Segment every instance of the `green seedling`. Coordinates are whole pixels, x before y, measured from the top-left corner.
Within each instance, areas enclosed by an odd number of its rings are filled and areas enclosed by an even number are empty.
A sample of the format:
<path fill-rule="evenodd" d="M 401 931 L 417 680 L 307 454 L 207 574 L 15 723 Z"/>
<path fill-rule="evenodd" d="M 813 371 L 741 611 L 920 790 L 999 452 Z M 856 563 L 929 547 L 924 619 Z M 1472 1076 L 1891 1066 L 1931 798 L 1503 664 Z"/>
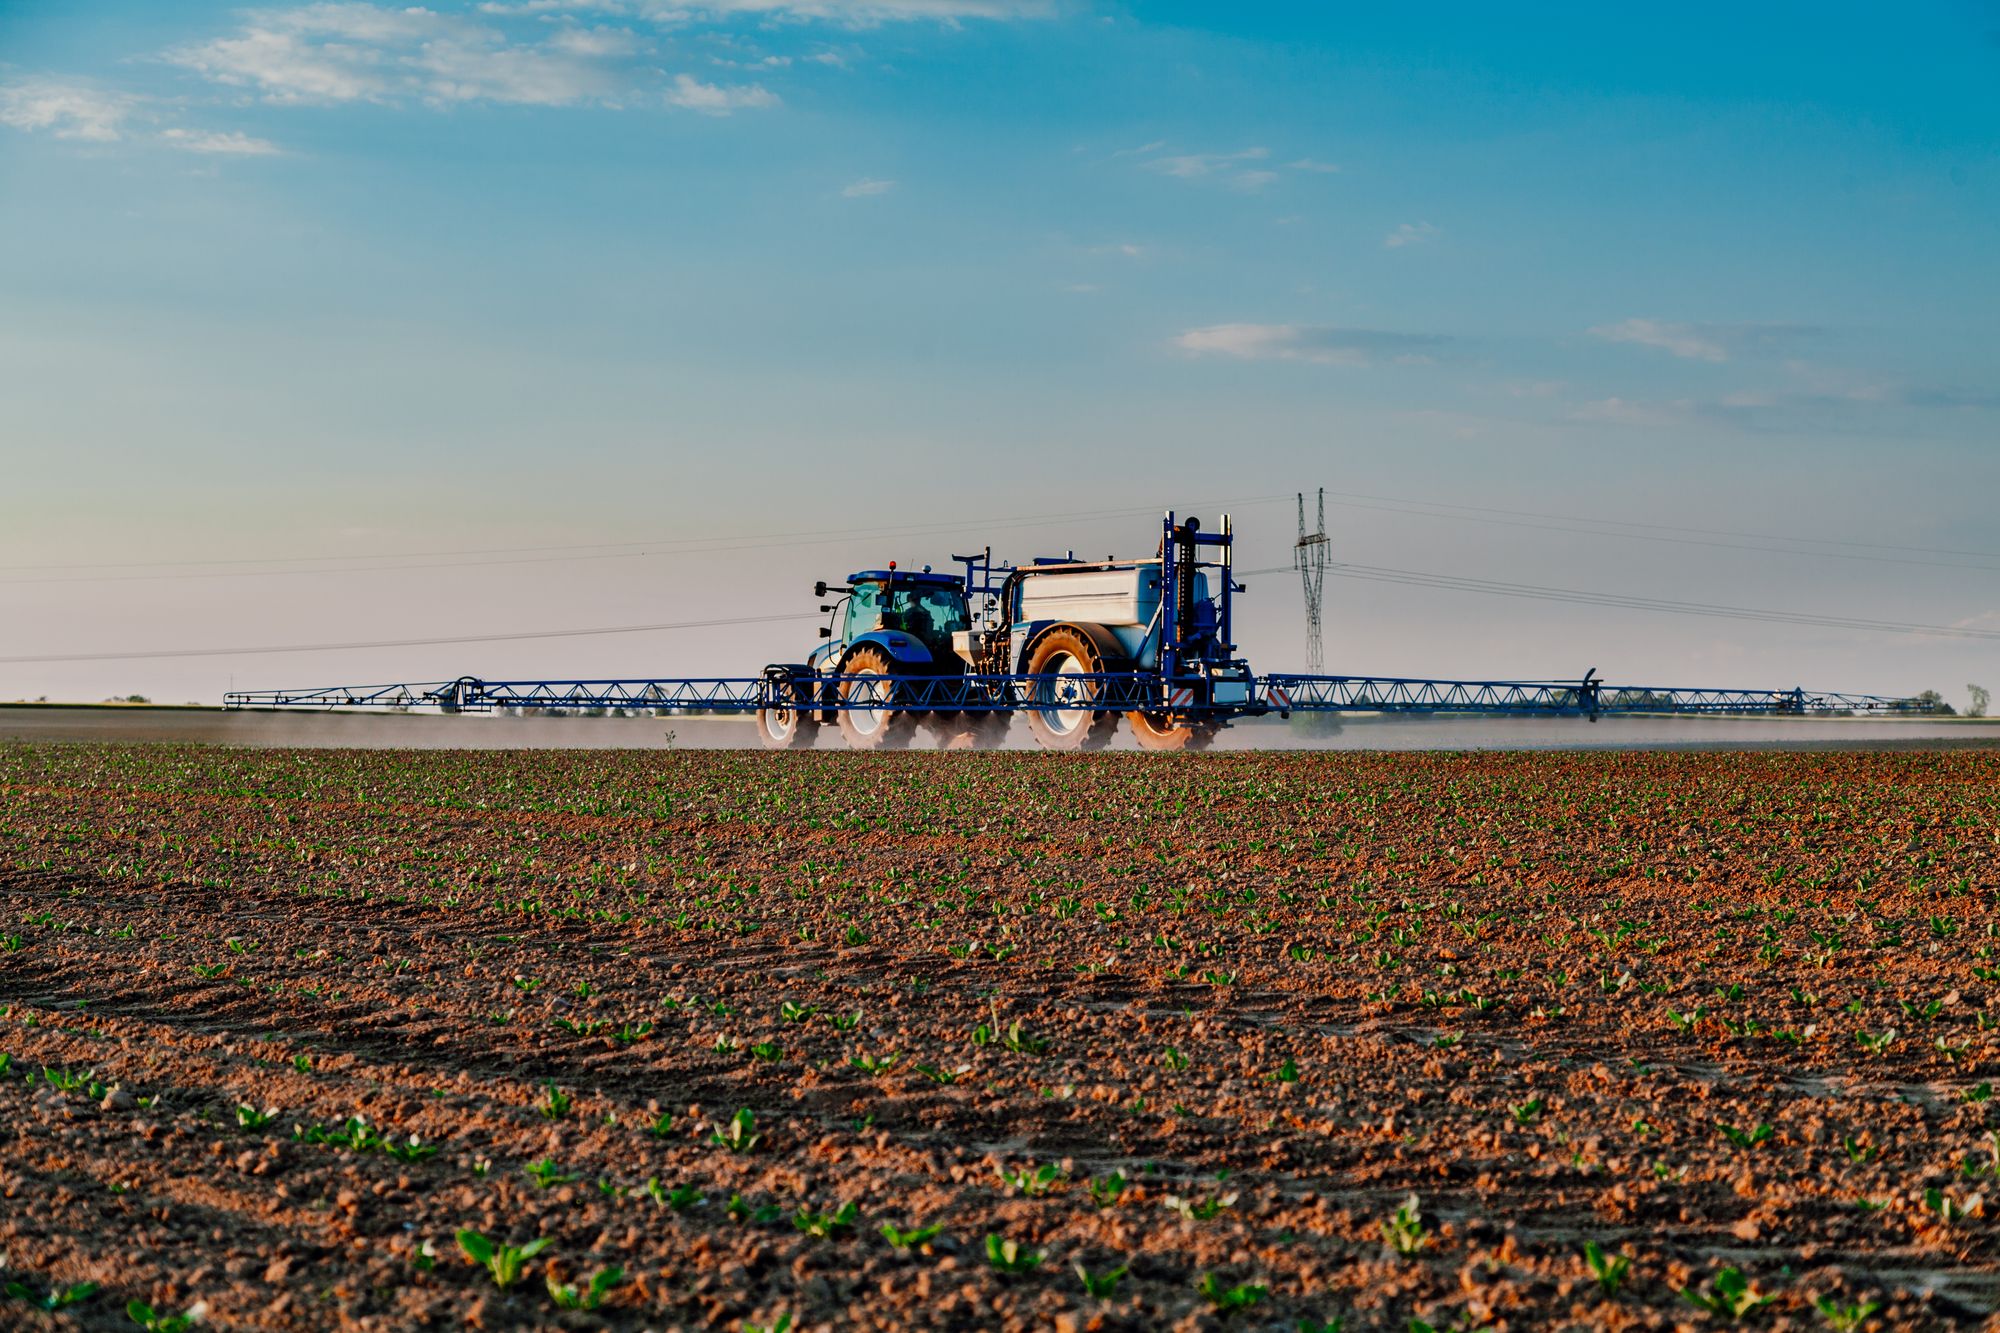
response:
<path fill-rule="evenodd" d="M 1191 1063 L 1190 1058 L 1179 1051 L 1176 1047 L 1170 1045 L 1162 1048 L 1161 1061 L 1168 1069 L 1177 1072 L 1187 1069 Z"/>
<path fill-rule="evenodd" d="M 657 1138 L 664 1139 L 671 1133 L 673 1122 L 673 1115 L 668 1112 L 659 1112 L 646 1128 L 645 1132 Z"/>
<path fill-rule="evenodd" d="M 1038 1197 L 1046 1193 L 1065 1177 L 1059 1166 L 1046 1164 L 1032 1171 L 1025 1168 L 1011 1171 L 996 1166 L 995 1171 L 1003 1186 L 1021 1194 L 1031 1197 Z"/>
<path fill-rule="evenodd" d="M 1865 1144 L 1850 1136 L 1843 1136 L 1842 1143 L 1844 1151 L 1851 1163 L 1865 1164 L 1879 1155 L 1879 1148 Z"/>
<path fill-rule="evenodd" d="M 791 1219 L 796 1230 L 817 1239 L 832 1239 L 845 1232 L 852 1230 L 858 1218 L 858 1206 L 852 1201 L 848 1201 L 833 1213 L 816 1213 L 802 1206 Z"/>
<path fill-rule="evenodd" d="M 292 1059 L 292 1066 L 295 1071 L 301 1074 L 307 1074 L 312 1071 L 313 1063 L 311 1056 L 306 1054 L 299 1054 Z"/>
<path fill-rule="evenodd" d="M 746 1107 L 737 1111 L 724 1128 L 713 1131 L 711 1135 L 711 1143 L 735 1154 L 746 1154 L 754 1152 L 763 1136 L 755 1131 L 755 1117 L 753 1112 Z"/>
<path fill-rule="evenodd" d="M 559 1184 L 572 1182 L 577 1178 L 573 1175 L 565 1174 L 552 1160 L 544 1158 L 528 1164 L 524 1169 L 524 1173 L 534 1180 L 540 1188 L 547 1189 Z"/>
<path fill-rule="evenodd" d="M 742 1326 L 742 1333 L 793 1333 L 794 1323 L 793 1316 L 788 1312 L 779 1314 L 770 1325 L 758 1325 L 746 1321 Z"/>
<path fill-rule="evenodd" d="M 1073 1267 L 1089 1297 L 1104 1300 L 1114 1299 L 1120 1281 L 1128 1271 L 1128 1265 L 1122 1265 L 1103 1274 L 1092 1275 L 1080 1262 Z"/>
<path fill-rule="evenodd" d="M 468 1229 L 461 1229 L 455 1234 L 458 1244 L 469 1260 L 488 1271 L 496 1287 L 504 1291 L 519 1281 L 524 1274 L 526 1263 L 553 1243 L 550 1237 L 539 1237 L 522 1246 L 495 1243 L 481 1233 Z"/>
<path fill-rule="evenodd" d="M 597 1271 L 585 1288 L 580 1289 L 575 1284 L 561 1284 L 551 1275 L 545 1277 L 546 1286 L 551 1297 L 559 1308 L 593 1310 L 598 1308 L 612 1288 L 623 1279 L 624 1269 L 614 1266 Z"/>
<path fill-rule="evenodd" d="M 1268 1286 L 1248 1283 L 1227 1286 L 1213 1273 L 1206 1273 L 1198 1282 L 1197 1289 L 1217 1311 L 1225 1313 L 1250 1308 L 1268 1296 Z"/>
<path fill-rule="evenodd" d="M 1280 1083 L 1297 1083 L 1300 1078 L 1300 1072 L 1298 1066 L 1291 1057 L 1287 1057 L 1273 1074 L 1269 1075 L 1270 1080 Z"/>
<path fill-rule="evenodd" d="M 943 1233 L 943 1224 L 934 1224 L 930 1226 L 906 1230 L 900 1229 L 889 1223 L 883 1223 L 879 1229 L 880 1233 L 892 1247 L 901 1250 L 913 1250 L 927 1253 L 931 1242 Z"/>
<path fill-rule="evenodd" d="M 3 1289 L 9 1298 L 23 1302 L 38 1310 L 51 1313 L 62 1310 L 88 1299 L 99 1290 L 99 1283 L 85 1282 L 70 1285 L 52 1285 L 47 1293 L 38 1295 L 24 1283 L 10 1280 Z"/>
<path fill-rule="evenodd" d="M 1718 1121 L 1717 1126 L 1727 1140 L 1740 1149 L 1748 1149 L 1760 1146 L 1770 1141 L 1774 1132 L 1773 1126 L 1768 1123 L 1760 1122 L 1751 1130 L 1745 1131 Z"/>
<path fill-rule="evenodd" d="M 1858 1044 L 1871 1053 L 1881 1054 L 1898 1039 L 1897 1029 L 1889 1028 L 1878 1034 L 1871 1034 L 1864 1032 L 1857 1032 L 1855 1038 Z"/>
<path fill-rule="evenodd" d="M 234 1114 L 238 1126 L 245 1130 L 256 1130 L 262 1128 L 276 1118 L 278 1111 L 275 1107 L 260 1111 L 247 1104 L 239 1104 L 235 1109 Z"/>
<path fill-rule="evenodd" d="M 1622 1255 L 1609 1255 L 1594 1241 L 1586 1241 L 1584 1248 L 1584 1258 L 1587 1266 L 1606 1297 L 1613 1299 L 1627 1278 L 1631 1265 L 1630 1258 Z"/>
<path fill-rule="evenodd" d="M 537 1110 L 542 1117 L 551 1121 L 560 1119 L 567 1115 L 572 1105 L 572 1098 L 552 1081 L 547 1081 L 543 1083 L 543 1098 L 537 1105 Z"/>
<path fill-rule="evenodd" d="M 836 1014 L 828 1016 L 838 1031 L 852 1031 L 858 1028 L 863 1016 L 862 1010 L 857 1010 L 851 1015 L 844 1016 Z"/>
<path fill-rule="evenodd" d="M 1845 1305 L 1835 1298 L 1830 1296 L 1817 1298 L 1814 1303 L 1828 1327 L 1838 1333 L 1858 1333 L 1881 1307 L 1879 1302 L 1863 1302 Z"/>
<path fill-rule="evenodd" d="M 949 1069 L 942 1067 L 919 1063 L 913 1066 L 920 1074 L 933 1082 L 943 1086 L 953 1085 L 965 1074 L 971 1072 L 971 1067 L 968 1063 Z"/>
<path fill-rule="evenodd" d="M 1170 1210 L 1177 1212 L 1185 1221 L 1204 1221 L 1211 1220 L 1234 1203 L 1238 1195 L 1232 1193 L 1226 1195 L 1187 1199 L 1177 1195 L 1166 1195 L 1162 1204 Z"/>
<path fill-rule="evenodd" d="M 128 1302 L 126 1312 L 129 1319 L 149 1333 L 186 1333 L 195 1328 L 200 1319 L 200 1306 L 195 1307 L 184 1313 L 159 1311 L 146 1302 L 135 1299 Z"/>
<path fill-rule="evenodd" d="M 1089 1179 L 1086 1188 L 1089 1196 L 1098 1209 L 1107 1209 L 1115 1205 L 1126 1188 L 1127 1178 L 1122 1170 L 1114 1170 L 1107 1175 Z"/>
<path fill-rule="evenodd" d="M 1517 1105 L 1509 1106 L 1509 1112 L 1515 1124 L 1524 1126 L 1533 1123 L 1539 1116 L 1545 1107 L 1545 1099 L 1537 1097 Z"/>
<path fill-rule="evenodd" d="M 984 1247 L 987 1260 L 990 1266 L 1000 1272 L 1013 1274 L 1031 1271 L 1039 1267 L 1044 1257 L 1043 1253 L 1026 1250 L 1019 1242 L 989 1233 L 986 1238 Z"/>
<path fill-rule="evenodd" d="M 850 1058 L 849 1062 L 850 1066 L 861 1072 L 870 1076 L 880 1076 L 888 1073 L 895 1067 L 901 1057 L 895 1053 L 891 1053 L 885 1056 L 879 1057 L 866 1054 Z"/>
<path fill-rule="evenodd" d="M 785 1001 L 779 1009 L 782 1020 L 789 1023 L 805 1022 L 819 1012 L 818 1007 L 789 1001 Z"/>
<path fill-rule="evenodd" d="M 1400 1255 L 1409 1256 L 1416 1254 L 1426 1243 L 1427 1236 L 1422 1220 L 1419 1195 L 1410 1194 L 1399 1206 L 1394 1214 L 1381 1224 L 1381 1232 L 1386 1242 Z"/>
<path fill-rule="evenodd" d="M 1050 1043 L 1048 1039 L 1029 1035 L 1018 1019 L 1009 1024 L 1002 1035 L 1001 1042 L 1006 1049 L 1017 1054 L 1040 1055 L 1048 1050 Z"/>
<path fill-rule="evenodd" d="M 1725 1267 L 1711 1280 L 1706 1291 L 1684 1289 L 1679 1292 L 1683 1299 L 1713 1316 L 1740 1322 L 1749 1314 L 1775 1301 L 1774 1295 L 1758 1295 L 1749 1280 L 1736 1267 Z"/>
<path fill-rule="evenodd" d="M 749 1049 L 754 1058 L 767 1062 L 781 1062 L 786 1054 L 783 1048 L 772 1042 L 761 1042 L 752 1045 Z"/>
<path fill-rule="evenodd" d="M 1934 1187 L 1925 1189 L 1923 1197 L 1926 1210 L 1936 1214 L 1943 1225 L 1948 1226 L 1967 1217 L 1980 1202 L 1976 1197 L 1972 1204 L 1962 1203 L 1942 1190 Z"/>

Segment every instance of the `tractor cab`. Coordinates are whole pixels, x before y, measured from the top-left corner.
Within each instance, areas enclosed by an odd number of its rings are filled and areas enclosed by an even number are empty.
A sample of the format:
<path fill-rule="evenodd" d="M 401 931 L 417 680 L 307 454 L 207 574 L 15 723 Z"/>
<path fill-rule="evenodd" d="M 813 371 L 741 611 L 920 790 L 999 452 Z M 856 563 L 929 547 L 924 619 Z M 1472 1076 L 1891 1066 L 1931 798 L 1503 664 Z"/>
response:
<path fill-rule="evenodd" d="M 898 664 L 924 673 L 940 665 L 955 665 L 953 635 L 968 628 L 970 621 L 964 579 L 949 574 L 899 571 L 892 564 L 888 569 L 859 571 L 849 577 L 846 597 L 822 635 L 831 640 L 812 655 L 812 666 L 831 668 L 862 644 L 875 644 Z"/>

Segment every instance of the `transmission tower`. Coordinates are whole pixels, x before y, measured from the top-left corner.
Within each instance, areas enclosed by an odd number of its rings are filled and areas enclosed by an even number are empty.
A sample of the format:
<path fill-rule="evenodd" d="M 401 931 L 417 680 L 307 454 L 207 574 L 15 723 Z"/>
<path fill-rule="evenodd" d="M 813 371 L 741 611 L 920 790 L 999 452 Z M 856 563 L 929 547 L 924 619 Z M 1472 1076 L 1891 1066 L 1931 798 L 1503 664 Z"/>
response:
<path fill-rule="evenodd" d="M 1324 665 L 1322 638 L 1322 592 L 1327 559 L 1328 540 L 1325 522 L 1324 487 L 1318 493 L 1316 530 L 1308 534 L 1303 492 L 1298 494 L 1298 537 L 1295 546 L 1294 566 L 1301 573 L 1307 620 L 1307 669 L 1309 673 L 1320 673 Z"/>

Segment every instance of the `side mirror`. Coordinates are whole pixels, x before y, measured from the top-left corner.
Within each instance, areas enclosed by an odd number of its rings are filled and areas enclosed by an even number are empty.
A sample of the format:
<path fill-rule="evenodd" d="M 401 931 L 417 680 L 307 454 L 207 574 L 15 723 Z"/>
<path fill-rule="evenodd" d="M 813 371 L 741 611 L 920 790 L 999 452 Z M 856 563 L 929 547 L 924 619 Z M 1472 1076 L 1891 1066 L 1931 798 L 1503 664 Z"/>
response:
<path fill-rule="evenodd" d="M 818 631 L 819 637 L 824 639 L 831 638 L 833 632 L 831 628 L 827 626 L 821 626 Z"/>
<path fill-rule="evenodd" d="M 824 598 L 827 592 L 827 584 L 822 580 L 816 582 L 814 586 L 815 597 Z"/>

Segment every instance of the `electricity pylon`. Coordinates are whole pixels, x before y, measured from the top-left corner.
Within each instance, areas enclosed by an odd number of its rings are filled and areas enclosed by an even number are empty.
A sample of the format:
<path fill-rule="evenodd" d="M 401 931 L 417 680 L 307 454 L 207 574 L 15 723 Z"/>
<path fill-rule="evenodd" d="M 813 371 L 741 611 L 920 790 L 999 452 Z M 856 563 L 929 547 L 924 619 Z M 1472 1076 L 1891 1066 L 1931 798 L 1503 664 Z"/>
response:
<path fill-rule="evenodd" d="M 1303 492 L 1298 494 L 1298 537 L 1295 546 L 1294 566 L 1301 573 L 1307 620 L 1307 672 L 1320 673 L 1324 666 L 1322 638 L 1322 593 L 1327 557 L 1328 539 L 1325 526 L 1324 488 L 1318 488 L 1317 530 L 1307 533 Z"/>

